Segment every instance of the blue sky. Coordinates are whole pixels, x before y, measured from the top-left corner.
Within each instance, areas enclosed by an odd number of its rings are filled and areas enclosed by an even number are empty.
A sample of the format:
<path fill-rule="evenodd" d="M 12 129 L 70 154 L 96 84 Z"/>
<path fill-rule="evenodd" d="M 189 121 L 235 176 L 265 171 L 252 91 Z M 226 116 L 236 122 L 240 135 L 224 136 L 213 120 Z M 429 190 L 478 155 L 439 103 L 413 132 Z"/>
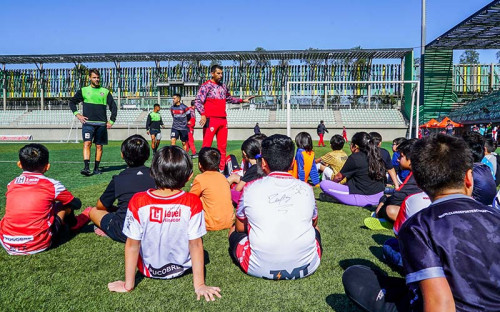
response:
<path fill-rule="evenodd" d="M 0 9 L 0 55 L 21 54 L 83 53 L 104 52 L 218 51 L 253 50 L 259 46 L 268 50 L 317 48 L 324 49 L 338 49 L 359 46 L 366 48 L 417 47 L 420 43 L 420 0 L 386 0 L 272 1 L 238 1 L 234 0 L 204 1 L 152 1 L 148 0 L 134 1 L 75 1 L 41 1 L 3 0 Z M 427 0 L 427 43 L 434 39 L 491 1 L 489 0 Z M 495 51 L 480 51 L 481 62 L 496 62 Z"/>

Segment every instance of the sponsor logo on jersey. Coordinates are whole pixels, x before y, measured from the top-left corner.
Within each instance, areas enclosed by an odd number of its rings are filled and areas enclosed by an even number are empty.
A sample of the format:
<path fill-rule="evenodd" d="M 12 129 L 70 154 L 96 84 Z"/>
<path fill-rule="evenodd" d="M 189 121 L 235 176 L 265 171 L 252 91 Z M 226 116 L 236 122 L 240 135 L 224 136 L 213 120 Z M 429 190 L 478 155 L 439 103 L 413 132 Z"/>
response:
<path fill-rule="evenodd" d="M 271 277 L 275 280 L 280 280 L 285 279 L 287 280 L 296 279 L 307 276 L 308 272 L 308 269 L 307 269 L 310 264 L 306 264 L 306 265 L 299 267 L 295 268 L 289 273 L 286 269 L 278 270 L 271 270 L 270 273 L 273 277 Z M 301 277 L 301 273 L 302 271 L 302 275 Z"/>
<path fill-rule="evenodd" d="M 105 96 L 104 95 L 104 92 L 100 92 L 101 97 Z"/>
<path fill-rule="evenodd" d="M 214 131 L 214 127 L 210 127 L 210 131 L 213 132 Z"/>
<path fill-rule="evenodd" d="M 23 244 L 34 240 L 33 236 L 16 236 L 5 235 L 3 236 L 3 240 L 5 243 L 12 244 Z"/>
<path fill-rule="evenodd" d="M 148 270 L 150 274 L 154 277 L 167 277 L 171 275 L 178 275 L 176 274 L 181 273 L 184 271 L 184 267 L 180 265 L 177 264 L 169 263 L 160 268 L 155 268 L 150 265 L 148 266 Z"/>
<path fill-rule="evenodd" d="M 166 222 L 178 222 L 180 221 L 182 209 L 178 206 L 171 209 L 165 209 L 161 207 L 150 206 L 150 221 L 153 222 L 161 223 Z"/>
<path fill-rule="evenodd" d="M 15 179 L 15 184 L 22 184 L 31 185 L 36 184 L 39 182 L 39 178 L 37 177 L 32 177 L 20 176 Z"/>

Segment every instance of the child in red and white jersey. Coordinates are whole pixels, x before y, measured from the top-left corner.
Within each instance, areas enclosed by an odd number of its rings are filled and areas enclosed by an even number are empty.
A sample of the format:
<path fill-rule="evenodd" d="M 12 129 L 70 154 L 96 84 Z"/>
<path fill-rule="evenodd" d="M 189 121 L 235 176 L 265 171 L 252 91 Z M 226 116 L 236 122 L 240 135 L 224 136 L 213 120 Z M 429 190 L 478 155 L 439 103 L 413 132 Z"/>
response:
<path fill-rule="evenodd" d="M 49 248 L 55 239 L 59 237 L 63 225 L 67 223 L 73 226 L 71 230 L 77 230 L 88 222 L 77 222 L 72 211 L 81 207 L 81 201 L 73 196 L 59 181 L 48 178 L 43 174 L 50 169 L 49 158 L 49 151 L 45 146 L 38 144 L 29 144 L 20 149 L 18 165 L 24 172 L 8 184 L 6 196 L 6 212 L 0 223 L 0 243 L 10 255 L 22 255 L 38 253 Z M 88 218 L 82 214 L 83 218 Z"/>
<path fill-rule="evenodd" d="M 303 278 L 314 273 L 319 266 L 322 252 L 320 233 L 316 227 L 317 221 L 317 209 L 315 203 L 314 193 L 311 186 L 306 183 L 295 178 L 287 172 L 294 158 L 294 145 L 292 140 L 286 136 L 276 134 L 265 139 L 262 143 L 262 169 L 268 176 L 253 181 L 246 184 L 243 190 L 236 213 L 237 218 L 235 228 L 230 232 L 229 241 L 231 255 L 244 272 L 252 276 L 278 280 Z"/>
<path fill-rule="evenodd" d="M 206 234 L 204 215 L 201 201 L 197 196 L 185 192 L 181 189 L 192 176 L 193 170 L 192 160 L 185 151 L 176 146 L 168 146 L 159 150 L 154 156 L 151 168 L 151 174 L 158 188 L 135 194 L 129 202 L 123 233 L 128 237 L 125 246 L 125 281 L 116 281 L 108 284 L 109 291 L 128 292 L 134 288 L 136 266 L 145 277 L 161 279 L 170 279 L 183 275 L 187 270 L 192 269 L 194 288 L 198 301 L 202 295 L 208 301 L 215 300 L 215 296 L 220 297 L 220 289 L 216 287 L 206 286 L 204 280 L 204 258 L 202 236 Z"/>

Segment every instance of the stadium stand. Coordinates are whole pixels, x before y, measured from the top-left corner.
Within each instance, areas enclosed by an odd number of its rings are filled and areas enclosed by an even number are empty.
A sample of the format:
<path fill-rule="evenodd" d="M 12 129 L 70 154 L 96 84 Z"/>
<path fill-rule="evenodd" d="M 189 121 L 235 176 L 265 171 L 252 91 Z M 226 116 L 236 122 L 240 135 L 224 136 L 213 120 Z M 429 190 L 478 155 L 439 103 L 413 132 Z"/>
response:
<path fill-rule="evenodd" d="M 303 109 L 299 110 L 295 109 L 291 109 L 291 122 L 294 124 L 317 124 L 320 120 L 324 120 L 325 124 L 330 125 L 335 124 L 334 110 L 330 109 L 325 110 L 323 109 Z M 276 123 L 286 123 L 287 117 L 287 110 L 276 110 Z"/>
<path fill-rule="evenodd" d="M 17 110 L 7 110 L 5 111 L 0 111 L 0 125 L 8 125 L 11 123 L 15 121 L 25 113 L 25 111 Z"/>
<path fill-rule="evenodd" d="M 454 121 L 462 123 L 487 122 L 495 122 L 500 121 L 500 91 L 497 91 L 490 94 L 470 103 L 459 108 L 449 114 L 449 117 Z"/>
<path fill-rule="evenodd" d="M 340 112 L 341 117 L 344 124 L 365 124 L 390 125 L 404 125 L 405 121 L 403 116 L 399 110 L 393 109 L 341 109 Z"/>
<path fill-rule="evenodd" d="M 233 109 L 231 110 L 227 110 L 227 116 L 228 124 L 247 124 L 252 125 L 256 123 L 256 122 L 264 124 L 265 123 L 269 123 L 269 109 L 261 109 L 257 110 L 247 109 Z"/>
<path fill-rule="evenodd" d="M 120 125 L 124 125 L 140 123 L 144 120 L 145 123 L 145 117 L 141 116 L 144 112 L 141 110 L 127 110 L 123 109 L 125 110 L 119 110 L 117 116 L 115 123 L 115 124 Z M 110 114 L 109 110 L 107 113 L 109 118 Z"/>
<path fill-rule="evenodd" d="M 73 121 L 74 117 L 70 110 L 68 109 L 66 110 L 34 110 L 23 115 L 19 120 L 19 125 L 68 125 Z"/>

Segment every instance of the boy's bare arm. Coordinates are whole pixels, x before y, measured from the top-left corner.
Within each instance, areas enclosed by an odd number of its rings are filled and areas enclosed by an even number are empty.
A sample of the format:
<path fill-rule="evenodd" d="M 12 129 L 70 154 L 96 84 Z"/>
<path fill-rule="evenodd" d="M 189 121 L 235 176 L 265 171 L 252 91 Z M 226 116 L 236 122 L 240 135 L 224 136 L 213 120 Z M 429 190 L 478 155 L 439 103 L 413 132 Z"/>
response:
<path fill-rule="evenodd" d="M 235 228 L 237 232 L 245 233 L 243 232 L 245 232 L 246 224 L 238 219 L 237 217 L 235 223 Z"/>
<path fill-rule="evenodd" d="M 387 170 L 387 171 L 392 180 L 394 184 L 395 189 L 398 189 L 400 185 L 399 184 L 399 183 L 396 172 L 394 168 Z"/>
<path fill-rule="evenodd" d="M 206 301 L 214 301 L 216 296 L 221 298 L 220 291 L 219 287 L 207 286 L 205 285 L 204 276 L 204 258 L 203 245 L 201 237 L 193 240 L 189 240 L 189 249 L 191 257 L 192 262 L 193 280 L 193 284 L 198 301 L 202 296 L 205 297 Z"/>
<path fill-rule="evenodd" d="M 108 289 L 113 292 L 128 292 L 132 290 L 135 286 L 135 275 L 140 248 L 141 241 L 128 238 L 125 244 L 125 281 L 116 281 L 108 284 Z"/>
<path fill-rule="evenodd" d="M 423 280 L 419 282 L 419 286 L 421 290 L 423 298 L 425 312 L 434 311 L 441 311 L 445 312 L 450 311 L 455 311 L 455 305 L 454 301 L 449 284 L 445 277 L 439 277 L 437 278 L 432 278 Z"/>

